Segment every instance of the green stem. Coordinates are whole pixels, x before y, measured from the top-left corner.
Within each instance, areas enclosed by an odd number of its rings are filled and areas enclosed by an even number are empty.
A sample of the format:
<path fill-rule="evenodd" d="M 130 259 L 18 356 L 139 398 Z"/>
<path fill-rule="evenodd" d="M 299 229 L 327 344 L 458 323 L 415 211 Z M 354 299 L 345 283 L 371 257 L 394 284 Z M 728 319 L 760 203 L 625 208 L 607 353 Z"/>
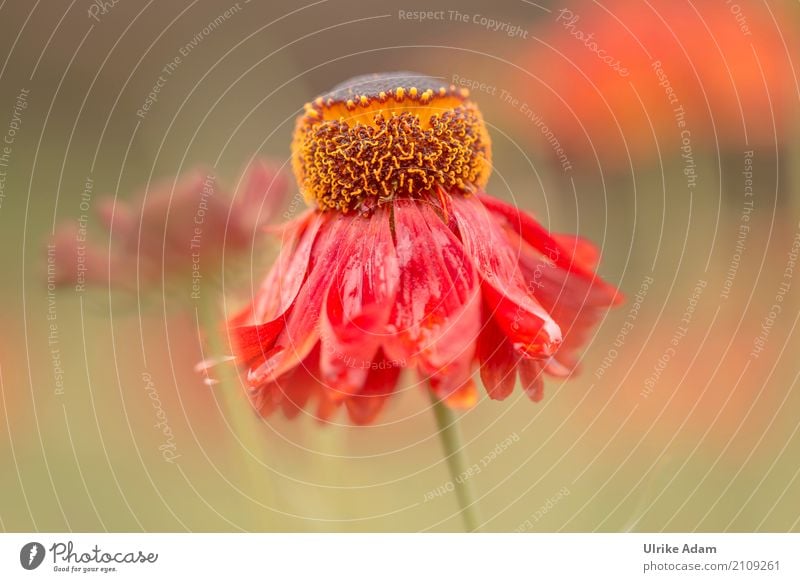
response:
<path fill-rule="evenodd" d="M 432 403 L 432 407 L 437 424 L 438 432 L 444 451 L 462 518 L 467 532 L 476 532 L 480 530 L 480 520 L 471 481 L 468 476 L 468 464 L 456 416 L 450 408 L 431 391 L 430 395 Z"/>

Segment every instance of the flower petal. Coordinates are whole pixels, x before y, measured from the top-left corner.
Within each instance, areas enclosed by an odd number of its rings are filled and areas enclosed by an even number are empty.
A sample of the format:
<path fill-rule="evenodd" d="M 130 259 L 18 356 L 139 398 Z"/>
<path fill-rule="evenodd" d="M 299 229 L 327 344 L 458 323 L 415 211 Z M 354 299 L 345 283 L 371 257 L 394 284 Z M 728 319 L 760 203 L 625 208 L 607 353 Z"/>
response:
<path fill-rule="evenodd" d="M 544 357 L 552 355 L 561 342 L 561 331 L 548 313 L 526 289 L 515 255 L 499 225 L 475 196 L 453 197 L 453 207 L 464 246 L 474 262 L 483 280 L 484 297 L 500 327 L 511 340 L 515 350 L 527 357 Z"/>
<path fill-rule="evenodd" d="M 348 231 L 341 266 L 327 294 L 321 320 L 322 357 L 321 366 L 323 377 L 345 394 L 363 386 L 372 359 L 385 337 L 386 327 L 395 299 L 399 277 L 399 268 L 391 234 L 388 208 L 378 208 L 370 218 L 354 217 L 355 226 Z"/>
<path fill-rule="evenodd" d="M 588 270 L 596 270 L 600 260 L 600 253 L 598 248 L 590 241 L 581 236 L 566 234 L 553 233 L 551 236 L 558 246 L 572 256 L 572 263 L 580 265 Z"/>
<path fill-rule="evenodd" d="M 320 315 L 324 299 L 332 282 L 338 274 L 346 248 L 344 243 L 347 239 L 349 230 L 355 226 L 351 216 L 339 215 L 323 224 L 312 250 L 308 275 L 295 299 L 294 307 L 284 314 L 285 327 L 275 342 L 275 355 L 265 361 L 256 369 L 251 371 L 250 376 L 253 381 L 267 381 L 281 375 L 304 360 L 314 346 L 320 340 Z"/>
<path fill-rule="evenodd" d="M 319 395 L 324 391 L 324 386 L 320 385 L 318 364 L 319 356 L 319 349 L 317 346 L 302 363 L 274 380 L 252 389 L 252 399 L 255 407 L 262 416 L 267 416 L 280 407 L 287 418 L 294 418 L 303 410 L 312 396 Z"/>
<path fill-rule="evenodd" d="M 544 391 L 544 382 L 543 365 L 540 361 L 527 359 L 521 360 L 518 368 L 520 380 L 524 389 L 530 400 L 534 402 L 540 402 L 543 397 Z"/>
<path fill-rule="evenodd" d="M 388 328 L 393 335 L 385 343 L 386 352 L 396 360 L 417 362 L 421 376 L 435 377 L 433 386 L 440 398 L 459 388 L 468 378 L 480 325 L 479 285 L 474 268 L 462 245 L 428 203 L 399 198 L 394 205 L 394 221 L 395 243 L 400 274 L 397 297 Z"/>
<path fill-rule="evenodd" d="M 586 341 L 591 331 L 604 313 L 618 301 L 620 294 L 596 277 L 587 278 L 577 273 L 568 271 L 556 265 L 549 259 L 539 255 L 523 241 L 518 241 L 520 245 L 520 266 L 530 287 L 535 288 L 536 297 L 560 326 L 564 334 L 564 340 L 547 369 L 548 373 L 563 374 L 566 367 L 568 374 L 573 372 L 577 364 L 576 352 Z M 510 233 L 512 237 L 517 235 Z M 578 253 L 577 247 L 573 247 Z"/>
<path fill-rule="evenodd" d="M 322 226 L 326 222 L 321 214 L 314 213 L 306 216 L 304 220 L 298 222 L 295 228 L 282 234 L 281 252 L 275 264 L 263 282 L 253 304 L 253 316 L 258 321 L 273 319 L 285 313 L 293 303 L 307 274 L 311 259 L 311 253 Z"/>
<path fill-rule="evenodd" d="M 482 203 L 495 214 L 505 219 L 506 224 L 526 242 L 536 250 L 548 256 L 556 265 L 565 270 L 579 274 L 589 279 L 597 280 L 597 284 L 603 288 L 614 297 L 614 306 L 624 302 L 624 296 L 614 287 L 608 284 L 598 277 L 594 271 L 599 259 L 599 253 L 592 243 L 581 237 L 569 235 L 552 235 L 530 215 L 520 210 L 514 206 L 482 193 L 479 197 Z"/>
<path fill-rule="evenodd" d="M 231 343 L 240 364 L 252 370 L 257 368 L 276 355 L 276 340 L 285 328 L 285 318 L 292 305 L 306 276 L 312 249 L 323 221 L 318 215 L 312 215 L 306 224 L 291 233 L 286 233 L 292 237 L 283 248 L 277 261 L 269 273 L 257 294 L 253 304 L 232 318 L 229 323 Z"/>
<path fill-rule="evenodd" d="M 369 371 L 362 390 L 346 399 L 345 403 L 351 420 L 358 425 L 363 425 L 372 423 L 383 407 L 387 399 L 395 390 L 402 368 L 396 365 L 394 361 L 387 360 L 383 352 L 379 351 L 374 360 L 374 365 Z"/>
<path fill-rule="evenodd" d="M 506 398 L 513 392 L 517 375 L 516 369 L 520 358 L 514 351 L 508 340 L 492 317 L 490 315 L 485 323 L 478 341 L 478 356 L 480 363 L 480 371 L 481 379 L 490 398 L 496 400 L 502 400 Z"/>

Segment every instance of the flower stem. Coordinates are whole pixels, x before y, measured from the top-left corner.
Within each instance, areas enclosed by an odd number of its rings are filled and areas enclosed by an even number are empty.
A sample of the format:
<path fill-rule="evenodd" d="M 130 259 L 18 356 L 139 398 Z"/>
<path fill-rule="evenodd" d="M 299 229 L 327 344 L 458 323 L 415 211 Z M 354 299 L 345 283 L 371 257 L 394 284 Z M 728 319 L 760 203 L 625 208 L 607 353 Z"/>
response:
<path fill-rule="evenodd" d="M 456 416 L 450 408 L 431 391 L 430 392 L 432 407 L 437 424 L 438 432 L 444 451 L 454 489 L 460 509 L 466 532 L 476 532 L 480 530 L 480 522 L 477 505 L 472 485 L 467 473 L 468 464 Z"/>

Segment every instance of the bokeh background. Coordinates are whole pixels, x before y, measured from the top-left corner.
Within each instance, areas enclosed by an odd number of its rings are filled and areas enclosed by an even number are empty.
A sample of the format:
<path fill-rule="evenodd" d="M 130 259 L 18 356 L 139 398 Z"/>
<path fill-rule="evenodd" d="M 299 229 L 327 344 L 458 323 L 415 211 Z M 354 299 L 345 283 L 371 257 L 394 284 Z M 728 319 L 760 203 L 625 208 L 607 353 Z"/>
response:
<path fill-rule="evenodd" d="M 488 531 L 800 531 L 800 391 L 797 387 L 800 221 L 800 3 L 788 0 L 477 1 L 317 2 L 196 0 L 192 2 L 6 0 L 0 6 L 0 131 L 7 139 L 0 147 L 0 323 L 0 529 L 58 531 L 459 531 L 461 525 L 427 397 L 418 388 L 400 390 L 376 426 L 351 427 L 343 416 L 325 427 L 310 417 L 257 419 L 249 409 L 240 386 L 211 385 L 194 365 L 212 353 L 187 281 L 169 282 L 169 267 L 131 287 L 116 280 L 82 289 L 48 284 L 48 244 L 61 225 L 80 219 L 94 244 L 116 244 L 101 211 L 108 199 L 133 206 L 153 185 L 203 166 L 234 192 L 244 166 L 263 157 L 286 171 L 293 120 L 305 102 L 350 76 L 376 71 L 415 70 L 470 89 L 491 127 L 495 170 L 487 190 L 534 213 L 549 228 L 588 236 L 602 248 L 601 274 L 625 291 L 628 303 L 607 315 L 584 354 L 580 377 L 547 385 L 545 400 L 536 406 L 518 392 L 504 402 L 482 401 L 459 419 L 469 457 L 481 470 L 471 477 Z M 242 257 L 203 271 L 202 289 L 214 310 L 237 309 L 276 251 L 262 241 Z M 114 272 L 136 274 L 140 248 L 114 255 Z M 289 181 L 283 213 L 297 213 L 295 184 Z M 149 95 L 159 83 L 157 98 L 142 112 Z"/>

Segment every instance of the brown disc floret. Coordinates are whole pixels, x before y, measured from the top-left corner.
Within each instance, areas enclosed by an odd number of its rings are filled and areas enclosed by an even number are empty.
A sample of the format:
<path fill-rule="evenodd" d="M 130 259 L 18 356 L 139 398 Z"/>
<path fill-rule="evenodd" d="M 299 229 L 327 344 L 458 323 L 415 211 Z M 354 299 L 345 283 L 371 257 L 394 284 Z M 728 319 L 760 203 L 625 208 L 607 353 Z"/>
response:
<path fill-rule="evenodd" d="M 306 200 L 324 210 L 354 211 L 363 212 L 401 196 L 413 196 L 440 186 L 452 191 L 470 192 L 485 185 L 491 170 L 490 140 L 482 117 L 476 105 L 470 101 L 466 90 L 443 86 L 433 78 L 407 73 L 395 73 L 356 77 L 306 105 L 304 114 L 298 118 L 292 146 L 293 168 Z"/>

